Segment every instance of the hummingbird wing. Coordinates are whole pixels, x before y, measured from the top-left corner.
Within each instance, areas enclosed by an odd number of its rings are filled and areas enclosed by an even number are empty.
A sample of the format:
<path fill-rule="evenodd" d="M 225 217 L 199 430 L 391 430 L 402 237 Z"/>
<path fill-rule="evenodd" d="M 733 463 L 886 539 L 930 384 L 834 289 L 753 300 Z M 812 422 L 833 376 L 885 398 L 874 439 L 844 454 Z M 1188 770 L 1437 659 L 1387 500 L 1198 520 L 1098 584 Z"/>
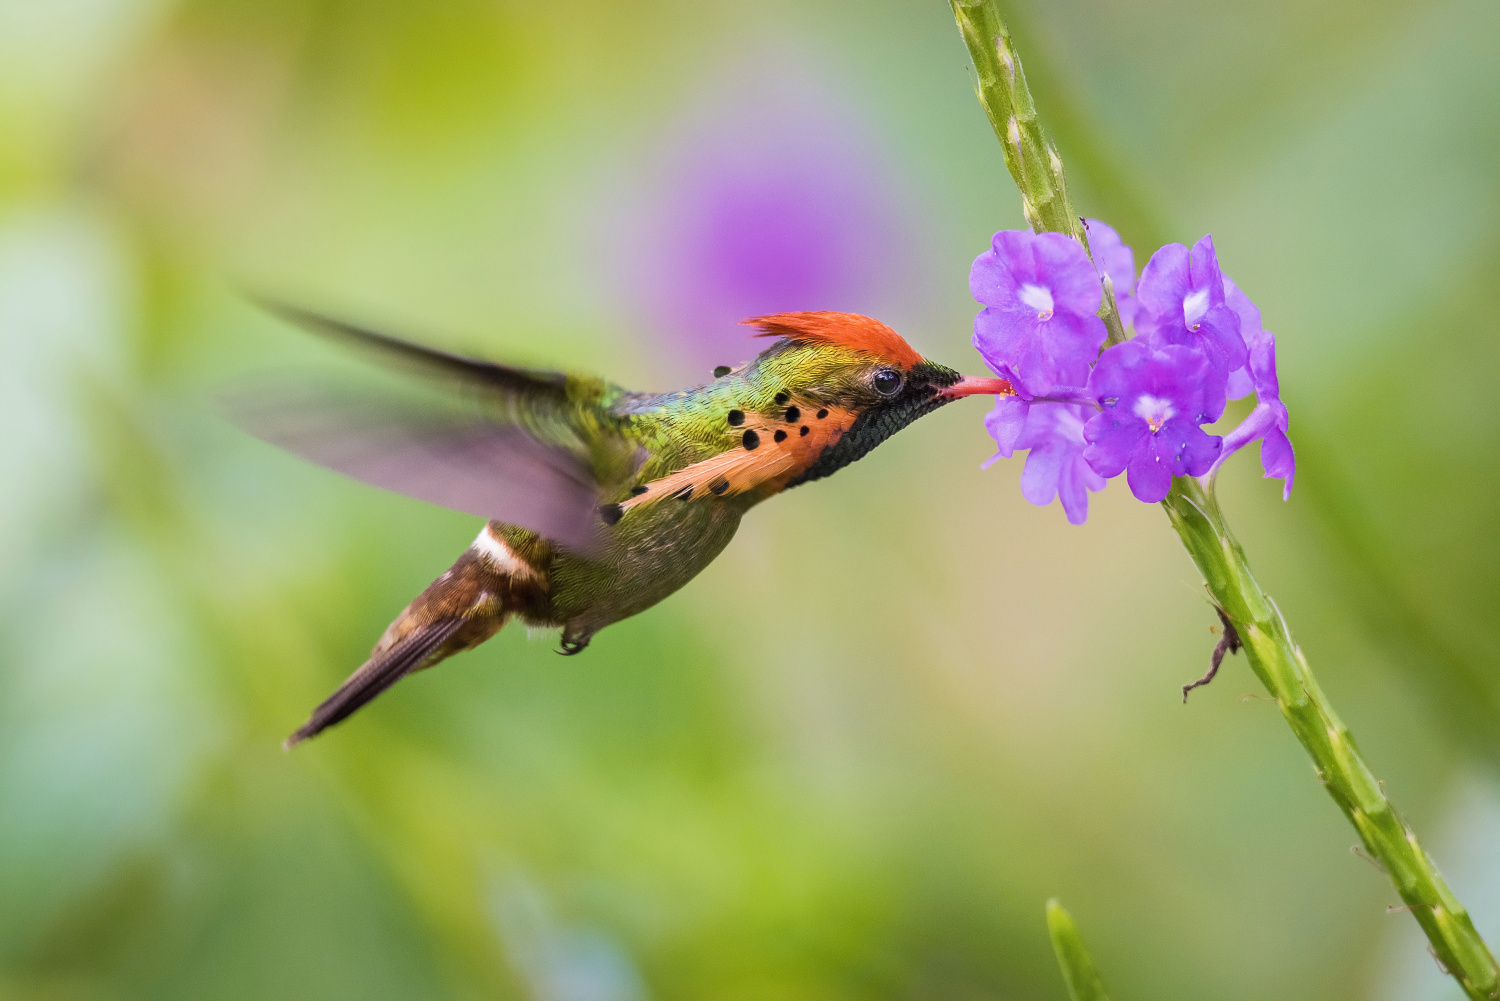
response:
<path fill-rule="evenodd" d="M 526 396 L 560 402 L 566 399 L 569 377 L 564 373 L 507 366 L 486 360 L 474 359 L 400 338 L 300 307 L 266 299 L 257 299 L 264 308 L 296 325 L 353 349 L 365 352 L 389 366 L 403 367 L 430 378 L 453 380 L 504 395 Z"/>
<path fill-rule="evenodd" d="M 633 468 L 634 449 L 590 398 L 611 388 L 596 380 L 575 380 L 584 392 L 569 394 L 570 377 L 559 373 L 529 371 L 448 353 L 298 309 L 276 307 L 282 316 L 442 384 L 442 401 L 397 391 L 307 381 L 259 387 L 226 398 L 231 417 L 248 432 L 303 458 L 366 483 L 485 518 L 525 527 L 573 548 L 596 549 L 604 525 L 599 513 L 602 495 Z"/>

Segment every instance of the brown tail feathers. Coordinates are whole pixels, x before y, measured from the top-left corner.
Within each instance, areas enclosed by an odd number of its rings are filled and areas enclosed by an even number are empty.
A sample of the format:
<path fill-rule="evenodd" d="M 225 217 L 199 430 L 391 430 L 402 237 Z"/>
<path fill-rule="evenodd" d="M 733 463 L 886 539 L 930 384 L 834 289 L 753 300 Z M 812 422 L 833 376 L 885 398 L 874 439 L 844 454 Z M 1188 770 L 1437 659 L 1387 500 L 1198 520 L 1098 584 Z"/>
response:
<path fill-rule="evenodd" d="M 329 697 L 314 710 L 308 721 L 290 735 L 282 745 L 287 749 L 345 719 L 429 658 L 466 623 L 464 619 L 447 619 L 413 628 L 409 634 L 387 650 L 374 655 L 358 669 Z"/>
<path fill-rule="evenodd" d="M 475 544 L 408 606 L 386 631 L 368 659 L 334 693 L 314 710 L 309 719 L 283 742 L 287 749 L 344 720 L 409 673 L 431 666 L 453 654 L 477 645 L 498 631 L 515 608 L 515 567 L 502 567 L 482 545 Z"/>

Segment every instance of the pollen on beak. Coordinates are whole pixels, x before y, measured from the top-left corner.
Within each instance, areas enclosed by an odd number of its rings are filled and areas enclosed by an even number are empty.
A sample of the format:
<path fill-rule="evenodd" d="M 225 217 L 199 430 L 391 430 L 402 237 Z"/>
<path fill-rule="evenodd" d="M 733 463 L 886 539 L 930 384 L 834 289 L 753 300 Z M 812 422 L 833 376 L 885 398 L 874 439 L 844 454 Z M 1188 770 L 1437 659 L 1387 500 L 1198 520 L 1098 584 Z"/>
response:
<path fill-rule="evenodd" d="M 956 383 L 943 389 L 939 395 L 949 399 L 975 395 L 1014 395 L 1015 391 L 1009 381 L 992 377 L 964 376 Z"/>

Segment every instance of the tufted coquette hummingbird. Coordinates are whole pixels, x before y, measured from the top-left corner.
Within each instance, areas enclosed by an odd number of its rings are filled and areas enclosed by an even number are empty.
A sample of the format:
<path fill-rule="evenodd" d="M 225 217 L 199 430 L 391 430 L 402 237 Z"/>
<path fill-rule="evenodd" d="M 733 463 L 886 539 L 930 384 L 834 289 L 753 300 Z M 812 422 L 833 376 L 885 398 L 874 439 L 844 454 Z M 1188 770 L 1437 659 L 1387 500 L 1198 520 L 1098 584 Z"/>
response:
<path fill-rule="evenodd" d="M 451 354 L 298 309 L 277 306 L 292 321 L 436 380 L 461 407 L 434 410 L 319 391 L 238 408 L 238 422 L 253 434 L 318 464 L 380 487 L 489 519 L 469 548 L 394 619 L 367 659 L 285 742 L 288 748 L 343 720 L 402 678 L 486 641 L 513 617 L 533 627 L 561 627 L 561 654 L 578 654 L 598 630 L 649 608 L 690 581 L 726 547 L 745 512 L 770 496 L 839 471 L 921 416 L 963 396 L 1012 394 L 1009 381 L 965 376 L 922 357 L 893 329 L 866 316 L 833 312 L 787 312 L 744 320 L 775 342 L 739 368 L 719 367 L 708 383 L 662 394 L 629 392 L 598 378 L 517 368 Z"/>

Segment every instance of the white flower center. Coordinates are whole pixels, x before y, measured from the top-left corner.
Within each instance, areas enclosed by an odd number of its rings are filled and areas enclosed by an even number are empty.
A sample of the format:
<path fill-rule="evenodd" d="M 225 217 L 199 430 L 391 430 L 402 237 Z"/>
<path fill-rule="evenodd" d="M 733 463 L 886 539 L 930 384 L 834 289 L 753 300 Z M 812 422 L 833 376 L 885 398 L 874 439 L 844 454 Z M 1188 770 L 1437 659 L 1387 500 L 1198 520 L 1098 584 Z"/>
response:
<path fill-rule="evenodd" d="M 1134 414 L 1147 422 L 1152 433 L 1157 433 L 1167 420 L 1174 416 L 1176 412 L 1171 400 L 1163 398 L 1157 398 L 1147 394 L 1142 394 L 1135 403 L 1133 409 Z"/>
<path fill-rule="evenodd" d="M 1052 317 L 1054 310 L 1054 300 L 1050 290 L 1045 287 L 1031 284 L 1022 284 L 1019 293 L 1019 297 L 1023 303 L 1037 311 L 1038 319 L 1043 321 L 1048 320 Z"/>
<path fill-rule="evenodd" d="M 1183 312 L 1186 325 L 1191 329 L 1196 329 L 1198 320 L 1206 313 L 1209 303 L 1209 293 L 1206 289 L 1193 292 L 1183 299 Z"/>

